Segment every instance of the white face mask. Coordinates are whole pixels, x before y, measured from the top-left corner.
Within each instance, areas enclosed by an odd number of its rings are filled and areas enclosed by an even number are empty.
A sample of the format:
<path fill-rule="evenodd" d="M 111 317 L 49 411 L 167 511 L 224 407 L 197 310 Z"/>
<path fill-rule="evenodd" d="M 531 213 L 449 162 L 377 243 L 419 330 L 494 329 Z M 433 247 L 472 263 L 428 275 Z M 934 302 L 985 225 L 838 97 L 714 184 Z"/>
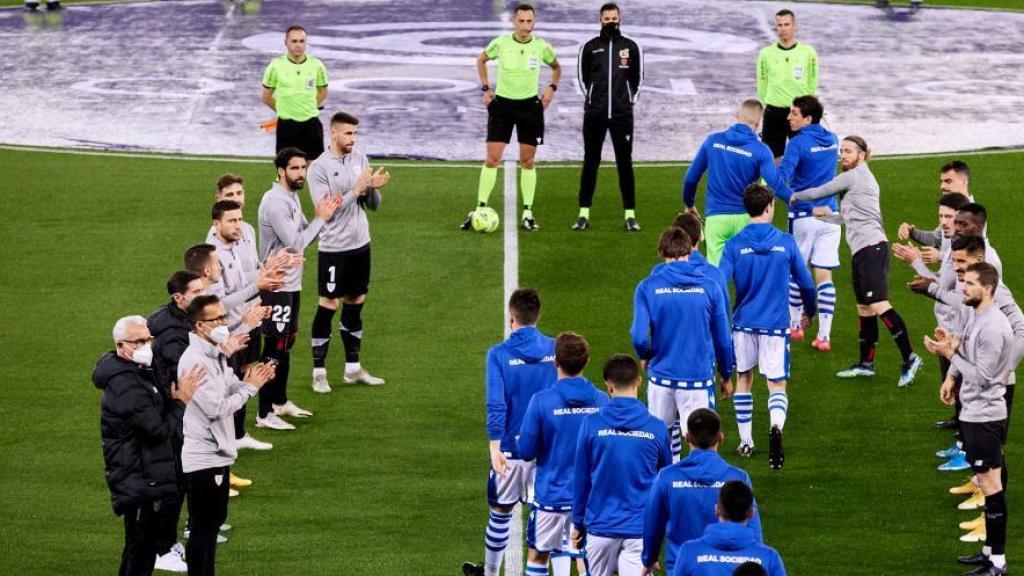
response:
<path fill-rule="evenodd" d="M 209 336 L 212 341 L 217 344 L 224 344 L 230 337 L 230 331 L 227 326 L 222 325 L 215 328 L 210 331 Z"/>
<path fill-rule="evenodd" d="M 132 354 L 132 361 L 143 366 L 150 366 L 153 358 L 153 352 L 151 344 L 148 343 L 134 350 Z"/>

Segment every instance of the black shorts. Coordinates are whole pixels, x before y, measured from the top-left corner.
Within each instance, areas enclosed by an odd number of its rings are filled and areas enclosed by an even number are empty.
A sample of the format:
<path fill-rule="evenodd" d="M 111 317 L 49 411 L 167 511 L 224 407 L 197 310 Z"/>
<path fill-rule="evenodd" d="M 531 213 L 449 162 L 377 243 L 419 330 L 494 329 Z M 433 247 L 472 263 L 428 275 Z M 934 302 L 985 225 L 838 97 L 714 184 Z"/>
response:
<path fill-rule="evenodd" d="M 890 251 L 888 242 L 882 242 L 877 244 L 863 248 L 855 253 L 852 258 L 852 283 L 857 304 L 866 305 L 889 300 L 889 271 Z"/>
<path fill-rule="evenodd" d="M 318 288 L 320 296 L 333 299 L 345 296 L 353 297 L 367 294 L 370 279 L 371 257 L 370 243 L 355 250 L 339 252 L 318 252 Z"/>
<path fill-rule="evenodd" d="M 961 421 L 960 428 L 965 451 L 967 455 L 968 462 L 975 473 L 982 473 L 997 468 L 1001 468 L 1003 464 L 1002 448 L 1007 438 L 1007 420 L 977 423 Z"/>
<path fill-rule="evenodd" d="M 769 147 L 776 158 L 783 156 L 787 140 L 795 134 L 790 129 L 788 121 L 789 108 L 782 108 L 769 105 L 765 107 L 763 118 L 761 141 Z"/>
<path fill-rule="evenodd" d="M 299 121 L 283 119 L 279 119 L 276 131 L 276 152 L 288 147 L 297 147 L 305 153 L 310 163 L 321 155 L 324 151 L 324 136 L 323 127 L 318 117 L 314 117 L 304 121 Z"/>
<path fill-rule="evenodd" d="M 279 338 L 296 334 L 298 327 L 299 308 L 301 292 L 261 292 L 260 295 L 263 306 L 270 306 L 272 310 L 271 317 L 262 323 L 262 332 L 265 337 L 274 337 Z"/>
<path fill-rule="evenodd" d="M 536 97 L 522 100 L 514 100 L 496 96 L 488 106 L 487 141 L 510 143 L 513 128 L 516 129 L 518 143 L 523 144 L 537 146 L 543 143 L 544 129 L 544 110 L 540 99 Z"/>
<path fill-rule="evenodd" d="M 235 353 L 230 359 L 229 363 L 236 374 L 241 378 L 244 376 L 244 367 L 260 360 L 261 344 L 261 328 L 257 328 L 249 332 L 249 343 L 246 348 Z"/>

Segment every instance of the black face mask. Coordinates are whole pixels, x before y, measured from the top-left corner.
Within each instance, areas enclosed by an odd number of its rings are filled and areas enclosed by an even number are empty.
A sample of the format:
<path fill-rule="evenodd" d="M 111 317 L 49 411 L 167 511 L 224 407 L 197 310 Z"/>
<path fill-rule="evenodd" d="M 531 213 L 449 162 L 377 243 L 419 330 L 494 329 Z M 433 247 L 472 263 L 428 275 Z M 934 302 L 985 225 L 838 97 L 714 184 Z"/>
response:
<path fill-rule="evenodd" d="M 619 25 L 617 22 L 610 22 L 603 25 L 601 29 L 601 34 L 607 36 L 611 36 L 615 35 L 618 31 Z"/>

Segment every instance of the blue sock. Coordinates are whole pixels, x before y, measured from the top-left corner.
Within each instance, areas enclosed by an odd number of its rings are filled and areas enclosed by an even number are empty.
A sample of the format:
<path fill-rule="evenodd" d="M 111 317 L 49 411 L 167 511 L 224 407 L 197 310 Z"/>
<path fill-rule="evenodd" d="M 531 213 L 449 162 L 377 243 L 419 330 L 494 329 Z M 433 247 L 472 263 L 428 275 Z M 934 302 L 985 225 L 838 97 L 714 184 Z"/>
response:
<path fill-rule="evenodd" d="M 504 552 L 508 542 L 510 525 L 513 516 L 512 512 L 504 513 L 491 510 L 485 536 L 485 564 L 491 566 L 500 566 Z"/>
<path fill-rule="evenodd" d="M 673 461 L 677 461 L 680 456 L 682 448 L 682 438 L 683 434 L 681 428 L 681 424 L 679 420 L 676 420 L 670 429 L 671 445 L 671 449 L 673 457 Z"/>
<path fill-rule="evenodd" d="M 768 406 L 771 426 L 777 426 L 781 431 L 784 427 L 788 411 L 788 397 L 785 391 L 779 392 L 770 392 L 768 400 Z"/>
<path fill-rule="evenodd" d="M 801 317 L 803 312 L 802 301 L 798 285 L 790 281 L 789 286 L 789 297 L 790 325 L 791 329 L 795 330 L 799 328 Z"/>
<path fill-rule="evenodd" d="M 752 431 L 753 407 L 753 393 L 738 393 L 733 396 L 735 413 L 739 431 L 740 438 L 742 443 L 753 444 Z"/>

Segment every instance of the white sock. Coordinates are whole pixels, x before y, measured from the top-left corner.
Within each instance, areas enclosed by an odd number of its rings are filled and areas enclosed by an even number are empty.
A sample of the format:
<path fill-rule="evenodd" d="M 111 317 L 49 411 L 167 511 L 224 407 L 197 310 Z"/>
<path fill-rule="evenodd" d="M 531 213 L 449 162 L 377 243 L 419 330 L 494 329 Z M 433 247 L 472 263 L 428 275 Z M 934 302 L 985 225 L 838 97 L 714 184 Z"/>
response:
<path fill-rule="evenodd" d="M 485 576 L 498 576 L 504 552 L 508 542 L 509 534 L 509 525 L 513 516 L 512 512 L 504 513 L 491 510 L 485 536 Z"/>
<path fill-rule="evenodd" d="M 818 316 L 819 329 L 818 338 L 827 340 L 830 339 L 831 328 L 836 300 L 836 292 L 835 285 L 830 281 L 825 281 L 817 286 Z"/>
<path fill-rule="evenodd" d="M 548 568 L 546 564 L 534 563 L 528 561 L 524 570 L 524 576 L 548 576 Z"/>
<path fill-rule="evenodd" d="M 799 329 L 801 319 L 803 313 L 802 304 L 802 300 L 800 296 L 799 288 L 795 283 L 789 282 L 789 305 L 791 325 L 790 327 L 793 331 Z"/>
<path fill-rule="evenodd" d="M 361 370 L 361 364 L 358 362 L 353 363 L 345 362 L 345 370 L 346 374 L 350 374 Z"/>
<path fill-rule="evenodd" d="M 785 391 L 779 392 L 770 392 L 768 400 L 768 406 L 771 426 L 777 426 L 781 430 L 784 428 L 788 411 L 788 397 Z"/>
<path fill-rule="evenodd" d="M 327 372 L 326 373 L 326 368 L 318 368 L 314 367 L 313 370 L 313 376 L 315 377 L 321 375 L 326 376 Z"/>
<path fill-rule="evenodd" d="M 550 559 L 553 576 L 570 576 L 571 570 L 572 558 L 567 555 L 558 555 L 552 554 Z"/>
<path fill-rule="evenodd" d="M 1006 564 L 1006 559 L 1005 555 L 990 555 L 989 559 L 995 567 L 1000 568 L 1005 568 Z"/>
<path fill-rule="evenodd" d="M 984 556 L 991 557 L 991 547 L 989 546 L 983 546 L 982 552 Z"/>
<path fill-rule="evenodd" d="M 741 443 L 753 444 L 752 433 L 753 405 L 753 393 L 736 393 L 733 398 L 735 411 Z"/>

